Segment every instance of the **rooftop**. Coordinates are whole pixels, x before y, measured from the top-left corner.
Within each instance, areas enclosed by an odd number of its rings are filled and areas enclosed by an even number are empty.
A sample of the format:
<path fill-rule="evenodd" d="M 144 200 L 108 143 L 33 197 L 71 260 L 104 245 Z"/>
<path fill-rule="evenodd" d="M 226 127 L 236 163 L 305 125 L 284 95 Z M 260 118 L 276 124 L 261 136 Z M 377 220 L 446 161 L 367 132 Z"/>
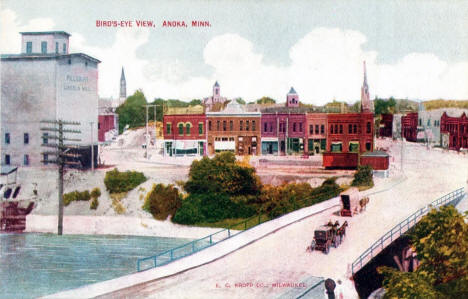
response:
<path fill-rule="evenodd" d="M 22 53 L 24 54 L 1 54 L 0 57 L 3 60 L 23 60 L 44 59 L 51 59 L 73 57 L 82 57 L 91 61 L 98 63 L 102 62 L 101 61 L 97 59 L 83 53 L 60 54 L 26 54 Z"/>
<path fill-rule="evenodd" d="M 71 36 L 70 34 L 64 31 L 44 31 L 40 32 L 20 32 L 20 34 L 25 35 L 62 35 Z"/>

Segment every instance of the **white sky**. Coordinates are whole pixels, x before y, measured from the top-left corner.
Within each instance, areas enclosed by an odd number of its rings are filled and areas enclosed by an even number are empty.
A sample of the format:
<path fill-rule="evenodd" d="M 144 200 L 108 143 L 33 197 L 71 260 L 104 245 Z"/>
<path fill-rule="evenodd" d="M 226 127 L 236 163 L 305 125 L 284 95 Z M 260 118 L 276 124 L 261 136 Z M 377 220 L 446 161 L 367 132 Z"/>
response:
<path fill-rule="evenodd" d="M 127 80 L 128 96 L 141 87 L 149 101 L 156 97 L 187 100 L 209 96 L 214 81 L 219 80 L 222 95 L 230 98 L 241 97 L 248 101 L 267 95 L 283 102 L 290 87 L 294 87 L 304 103 L 323 104 L 334 99 L 352 102 L 359 99 L 362 80 L 362 61 L 366 59 L 371 96 L 422 99 L 448 98 L 468 100 L 468 1 L 376 1 L 329 1 L 292 1 L 293 5 L 275 1 L 202 1 L 193 3 L 188 1 L 64 1 L 46 0 L 39 2 L 2 0 L 0 15 L 0 53 L 20 53 L 20 31 L 63 30 L 72 33 L 70 51 L 86 53 L 102 61 L 99 67 L 99 94 L 103 97 L 118 97 L 120 70 L 124 65 Z M 138 20 L 154 20 L 156 28 L 140 29 L 136 27 L 125 29 L 95 27 L 96 20 Z M 160 28 L 164 20 L 185 20 L 189 28 Z M 208 28 L 190 28 L 190 20 L 209 20 L 212 26 Z"/>

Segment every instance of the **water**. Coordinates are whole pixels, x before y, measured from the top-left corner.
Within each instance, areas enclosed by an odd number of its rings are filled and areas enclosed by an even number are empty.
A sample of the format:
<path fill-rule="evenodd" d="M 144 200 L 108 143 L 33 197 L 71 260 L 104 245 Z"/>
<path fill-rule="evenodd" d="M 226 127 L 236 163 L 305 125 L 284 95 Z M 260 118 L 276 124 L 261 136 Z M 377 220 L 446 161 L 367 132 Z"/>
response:
<path fill-rule="evenodd" d="M 58 236 L 53 234 L 29 234 L 0 234 L 0 298 L 32 298 L 118 277 L 130 273 L 136 272 L 136 263 L 137 259 L 157 254 L 190 241 L 189 239 L 123 236 L 69 235 Z"/>

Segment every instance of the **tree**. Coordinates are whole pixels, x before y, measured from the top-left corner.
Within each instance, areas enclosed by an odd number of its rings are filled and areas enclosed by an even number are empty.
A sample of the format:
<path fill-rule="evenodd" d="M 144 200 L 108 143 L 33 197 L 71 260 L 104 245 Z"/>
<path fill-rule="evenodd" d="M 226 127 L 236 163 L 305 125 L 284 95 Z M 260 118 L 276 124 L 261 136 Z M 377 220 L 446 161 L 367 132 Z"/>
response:
<path fill-rule="evenodd" d="M 143 207 L 144 210 L 152 214 L 155 219 L 161 220 L 165 220 L 170 215 L 174 215 L 181 205 L 181 198 L 179 194 L 179 190 L 171 184 L 167 185 L 161 184 L 153 184 L 152 190 L 147 194 Z"/>
<path fill-rule="evenodd" d="M 116 112 L 119 117 L 119 132 L 121 133 L 126 125 L 129 125 L 130 128 L 132 128 L 145 125 L 146 119 L 146 114 L 144 105 L 148 104 L 147 103 L 146 98 L 141 90 L 137 90 L 132 96 L 128 97 L 124 103 L 117 108 Z"/>
<path fill-rule="evenodd" d="M 389 298 L 468 298 L 468 226 L 466 222 L 467 214 L 463 216 L 452 206 L 445 206 L 438 210 L 434 209 L 421 219 L 410 234 L 412 246 L 417 253 L 417 257 L 420 263 L 418 269 L 413 273 L 405 273 L 386 267 L 382 267 L 377 270 L 384 275 L 384 286 Z"/>
<path fill-rule="evenodd" d="M 195 99 L 191 100 L 188 104 L 190 106 L 194 106 L 203 104 L 201 103 L 203 102 L 199 99 Z"/>
<path fill-rule="evenodd" d="M 239 97 L 240 98 L 237 98 L 235 99 L 238 104 L 245 105 L 246 103 L 244 99 L 243 101 L 243 99 Z"/>
<path fill-rule="evenodd" d="M 374 186 L 373 179 L 373 170 L 371 166 L 367 165 L 362 166 L 362 165 L 358 167 L 358 168 L 354 175 L 354 177 L 351 185 L 354 186 L 367 186 L 371 187 Z"/>
<path fill-rule="evenodd" d="M 276 102 L 275 100 L 269 97 L 265 97 L 265 96 L 261 98 L 257 100 L 256 99 L 256 104 L 275 104 Z"/>

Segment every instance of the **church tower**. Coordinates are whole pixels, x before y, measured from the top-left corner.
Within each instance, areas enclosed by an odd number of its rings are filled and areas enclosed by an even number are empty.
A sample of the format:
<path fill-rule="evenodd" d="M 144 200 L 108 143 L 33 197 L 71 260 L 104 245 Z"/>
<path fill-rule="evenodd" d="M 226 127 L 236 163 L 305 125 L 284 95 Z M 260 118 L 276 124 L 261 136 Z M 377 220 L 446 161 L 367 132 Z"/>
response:
<path fill-rule="evenodd" d="M 213 87 L 213 102 L 218 102 L 220 97 L 220 87 L 217 81 L 216 81 Z"/>
<path fill-rule="evenodd" d="M 296 92 L 292 86 L 291 88 L 287 95 L 286 107 L 299 107 L 299 97 L 297 93 Z"/>
<path fill-rule="evenodd" d="M 121 105 L 126 99 L 126 81 L 124 72 L 124 68 L 122 67 L 120 82 L 120 88 L 119 101 Z"/>
<path fill-rule="evenodd" d="M 372 112 L 370 98 L 369 92 L 369 88 L 367 82 L 366 66 L 366 62 L 364 60 L 363 64 L 364 72 L 364 79 L 363 84 L 361 88 L 361 112 Z"/>

